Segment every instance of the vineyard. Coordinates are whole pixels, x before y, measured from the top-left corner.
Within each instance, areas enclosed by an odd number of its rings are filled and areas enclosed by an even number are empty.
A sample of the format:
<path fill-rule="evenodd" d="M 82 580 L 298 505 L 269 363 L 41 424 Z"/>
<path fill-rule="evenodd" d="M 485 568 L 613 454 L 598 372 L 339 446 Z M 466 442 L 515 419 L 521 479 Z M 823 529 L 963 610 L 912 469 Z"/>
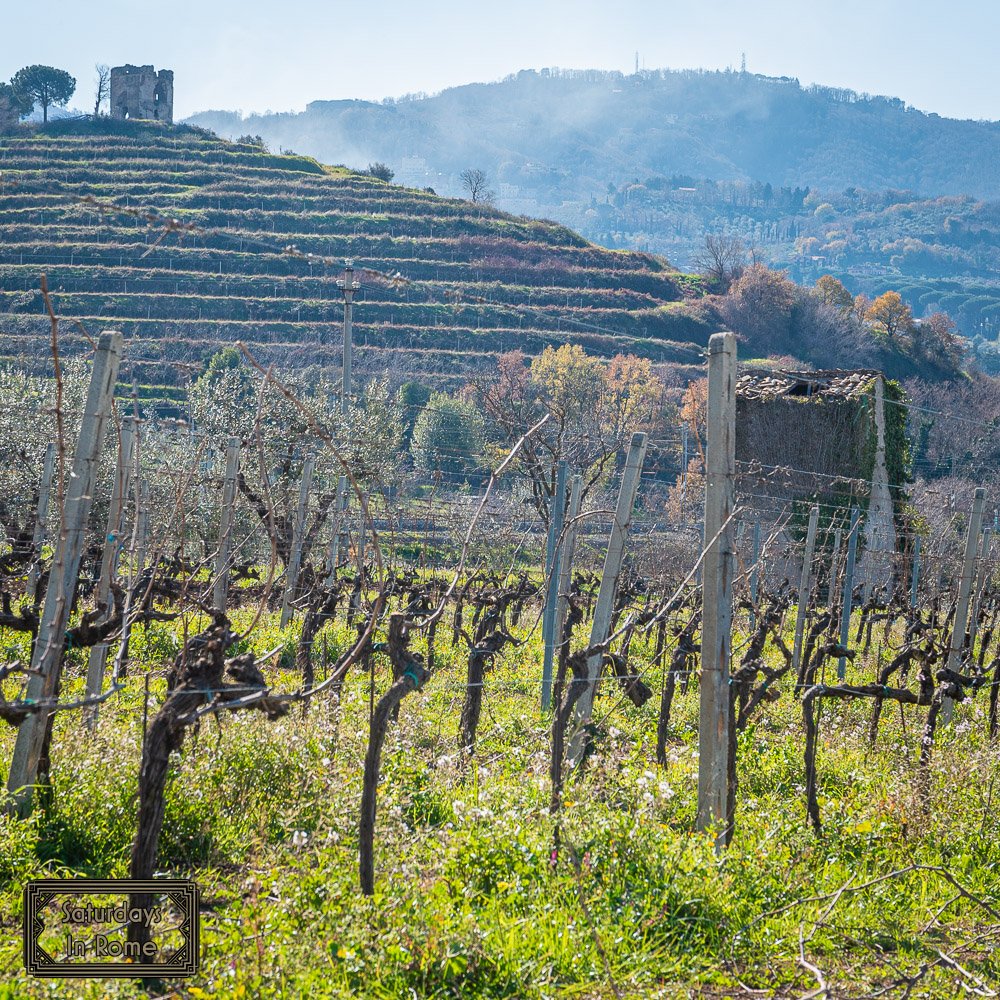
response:
<path fill-rule="evenodd" d="M 266 360 L 293 366 L 338 361 L 330 332 L 340 299 L 330 261 L 365 260 L 359 300 L 366 307 L 356 332 L 359 366 L 435 378 L 446 386 L 514 345 L 533 352 L 569 340 L 604 356 L 627 350 L 659 362 L 690 362 L 689 344 L 706 344 L 709 327 L 681 309 L 684 289 L 696 281 L 650 255 L 605 250 L 552 223 L 507 215 L 486 206 L 396 186 L 347 169 L 326 167 L 305 156 L 271 154 L 256 146 L 231 144 L 194 128 L 157 129 L 147 124 L 68 122 L 27 137 L 0 141 L 0 358 L 28 357 L 47 327 L 37 276 L 45 270 L 59 314 L 81 325 L 64 333 L 67 351 L 87 343 L 82 330 L 112 323 L 142 347 L 129 352 L 121 376 L 142 386 L 142 399 L 177 400 L 194 367 L 223 344 L 244 339 Z M 175 225 L 167 240 L 162 223 Z"/>
<path fill-rule="evenodd" d="M 202 972 L 188 982 L 72 982 L 72 996 L 394 996 L 995 996 L 1000 932 L 996 805 L 1000 619 L 992 508 L 983 492 L 924 499 L 924 518 L 910 510 L 899 476 L 868 471 L 904 461 L 905 400 L 878 384 L 874 460 L 861 433 L 859 469 L 787 468 L 744 456 L 738 444 L 736 343 L 730 333 L 711 338 L 704 399 L 688 394 L 683 427 L 626 438 L 600 477 L 555 455 L 557 413 L 537 413 L 482 465 L 490 471 L 419 473 L 400 463 L 386 399 L 365 407 L 324 383 L 306 385 L 247 342 L 214 398 L 191 402 L 192 424 L 158 420 L 115 389 L 128 358 L 146 343 L 103 332 L 83 360 L 60 361 L 60 322 L 51 318 L 54 379 L 6 370 L 2 585 L 2 739 L 8 794 L 0 825 L 0 911 L 6 927 L 19 925 L 22 882 L 44 874 L 107 877 L 195 876 L 202 888 Z M 51 996 L 51 988 L 24 975 L 12 934 L 0 948 L 1 997 Z M 874 511 L 886 489 L 894 544 L 878 540 Z M 873 373 L 860 373 L 848 399 L 867 414 Z M 648 463 L 653 450 L 682 455 L 678 477 Z M 140 943 L 149 928 L 129 922 L 120 933 Z M 816 405 L 794 394 L 787 407 Z"/>

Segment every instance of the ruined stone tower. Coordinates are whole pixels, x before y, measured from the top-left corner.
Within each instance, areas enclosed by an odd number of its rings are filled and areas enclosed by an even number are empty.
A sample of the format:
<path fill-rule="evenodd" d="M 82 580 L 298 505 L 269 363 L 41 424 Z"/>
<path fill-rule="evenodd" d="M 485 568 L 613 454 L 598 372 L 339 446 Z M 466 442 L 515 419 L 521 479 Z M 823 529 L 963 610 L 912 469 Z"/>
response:
<path fill-rule="evenodd" d="M 173 106 L 173 71 L 161 70 L 158 74 L 152 65 L 139 67 L 131 65 L 112 67 L 110 85 L 111 117 L 122 120 L 129 119 L 156 120 L 172 124 Z"/>

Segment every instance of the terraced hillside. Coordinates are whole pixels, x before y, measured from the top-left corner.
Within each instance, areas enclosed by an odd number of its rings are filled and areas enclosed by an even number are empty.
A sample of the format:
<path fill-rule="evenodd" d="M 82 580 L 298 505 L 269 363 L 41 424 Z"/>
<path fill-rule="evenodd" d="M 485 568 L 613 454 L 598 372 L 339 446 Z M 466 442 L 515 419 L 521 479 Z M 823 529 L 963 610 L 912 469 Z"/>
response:
<path fill-rule="evenodd" d="M 142 383 L 145 395 L 170 397 L 219 345 L 243 339 L 267 358 L 287 364 L 339 364 L 341 296 L 336 284 L 344 258 L 353 259 L 361 282 L 355 315 L 358 368 L 453 381 L 503 350 L 537 351 L 547 344 L 575 341 L 595 353 L 635 352 L 661 362 L 690 362 L 711 331 L 685 313 L 682 302 L 685 278 L 659 258 L 598 248 L 565 228 L 402 187 L 296 155 L 273 155 L 253 146 L 231 144 L 194 129 L 115 124 L 113 135 L 90 123 L 65 123 L 33 135 L 0 139 L 0 358 L 45 357 L 40 336 L 48 327 L 38 280 L 44 271 L 70 347 L 102 327 L 120 327 L 130 342 L 123 377 Z M 150 212 L 193 230 L 177 231 L 147 217 Z"/>

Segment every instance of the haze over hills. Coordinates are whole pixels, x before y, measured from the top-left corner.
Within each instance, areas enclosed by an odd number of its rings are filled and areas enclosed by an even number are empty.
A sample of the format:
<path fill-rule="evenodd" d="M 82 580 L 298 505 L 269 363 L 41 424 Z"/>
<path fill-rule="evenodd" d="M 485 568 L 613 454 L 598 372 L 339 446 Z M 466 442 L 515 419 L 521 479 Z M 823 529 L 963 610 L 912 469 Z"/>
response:
<path fill-rule="evenodd" d="M 766 77 L 745 72 L 645 71 L 632 75 L 603 71 L 525 70 L 498 83 L 472 84 L 436 94 L 379 103 L 343 100 L 314 100 L 303 113 L 242 116 L 233 112 L 206 111 L 188 120 L 230 137 L 245 132 L 259 133 L 272 144 L 293 148 L 333 163 L 380 159 L 395 165 L 402 181 L 416 183 L 420 158 L 427 161 L 428 176 L 453 175 L 471 165 L 487 169 L 498 183 L 516 186 L 522 197 L 544 205 L 567 191 L 603 198 L 609 183 L 617 185 L 648 175 L 685 174 L 698 178 L 760 180 L 774 184 L 823 188 L 901 188 L 927 195 L 964 194 L 987 198 L 1000 197 L 1000 123 L 950 120 L 911 108 L 898 98 L 863 95 L 844 89 L 800 86 L 796 79 Z"/>
<path fill-rule="evenodd" d="M 945 307 L 967 337 L 994 341 L 1000 332 L 1000 289 L 994 280 L 1000 263 L 1000 207 L 978 199 L 1000 199 L 1000 123 L 950 120 L 909 107 L 901 100 L 740 72 L 656 71 L 626 75 L 610 71 L 523 71 L 501 82 L 452 88 L 437 95 L 384 102 L 314 101 L 303 114 L 241 115 L 206 111 L 190 120 L 226 136 L 257 133 L 271 144 L 354 165 L 383 160 L 396 171 L 396 181 L 460 195 L 460 171 L 473 166 L 489 173 L 500 208 L 537 217 L 552 217 L 602 245 L 659 252 L 684 270 L 694 266 L 707 232 L 739 235 L 764 260 L 809 283 L 823 273 L 834 273 L 856 294 L 899 289 L 919 317 Z"/>

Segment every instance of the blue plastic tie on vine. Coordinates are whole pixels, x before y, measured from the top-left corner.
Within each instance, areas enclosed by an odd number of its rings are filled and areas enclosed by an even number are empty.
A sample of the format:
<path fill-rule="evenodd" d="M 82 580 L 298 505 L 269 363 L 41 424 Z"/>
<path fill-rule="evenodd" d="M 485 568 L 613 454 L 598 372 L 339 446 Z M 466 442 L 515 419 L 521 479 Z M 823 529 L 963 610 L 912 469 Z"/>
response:
<path fill-rule="evenodd" d="M 415 687 L 419 688 L 420 684 L 420 680 L 416 674 L 411 670 L 406 670 L 402 675 L 402 677 L 409 677 L 413 680 Z"/>

